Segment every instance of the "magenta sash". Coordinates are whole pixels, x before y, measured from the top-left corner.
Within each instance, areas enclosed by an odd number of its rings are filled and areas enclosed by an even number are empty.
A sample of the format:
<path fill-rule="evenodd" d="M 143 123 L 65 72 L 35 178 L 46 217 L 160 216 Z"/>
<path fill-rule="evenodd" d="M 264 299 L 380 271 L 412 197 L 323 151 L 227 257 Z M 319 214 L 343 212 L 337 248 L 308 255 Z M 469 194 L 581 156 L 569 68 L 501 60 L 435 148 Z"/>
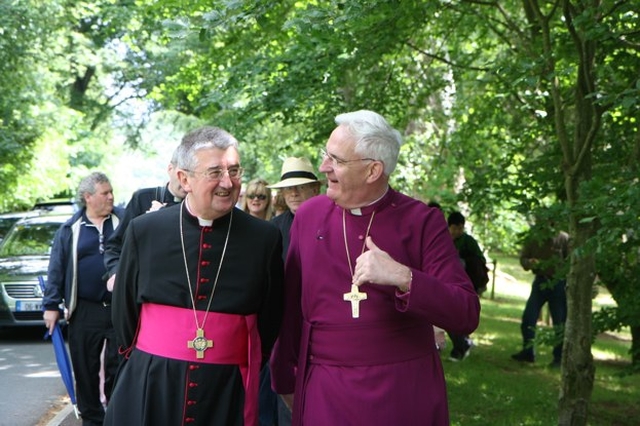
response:
<path fill-rule="evenodd" d="M 205 349 L 203 359 L 196 358 L 196 351 L 188 346 L 187 342 L 196 338 L 196 329 L 193 310 L 165 305 L 146 303 L 142 305 L 139 329 L 136 344 L 138 350 L 162 357 L 196 363 L 219 364 L 234 364 L 239 366 L 243 379 L 246 396 L 245 400 L 244 415 L 246 425 L 258 425 L 258 398 L 259 376 L 261 361 L 261 345 L 257 327 L 257 316 L 253 314 L 248 316 L 211 312 L 207 316 L 207 320 L 203 328 L 206 339 L 213 341 L 213 347 Z M 201 324 L 205 313 L 197 310 L 198 320 Z"/>

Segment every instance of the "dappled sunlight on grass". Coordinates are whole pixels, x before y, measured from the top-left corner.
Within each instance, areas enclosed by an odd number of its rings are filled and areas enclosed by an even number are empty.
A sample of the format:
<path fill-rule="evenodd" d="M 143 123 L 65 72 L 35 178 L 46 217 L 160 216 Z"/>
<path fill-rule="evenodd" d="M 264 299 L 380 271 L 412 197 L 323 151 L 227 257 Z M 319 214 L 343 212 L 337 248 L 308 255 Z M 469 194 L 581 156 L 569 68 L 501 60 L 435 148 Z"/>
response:
<path fill-rule="evenodd" d="M 494 340 L 499 338 L 497 334 L 483 334 L 479 336 L 475 335 L 473 340 L 476 347 L 483 346 L 490 346 L 494 344 Z"/>
<path fill-rule="evenodd" d="M 594 360 L 607 361 L 623 361 L 623 357 L 622 357 L 617 353 L 615 353 L 610 350 L 600 350 L 594 347 L 592 349 L 592 353 Z M 628 359 L 629 357 L 627 354 L 626 358 Z"/>

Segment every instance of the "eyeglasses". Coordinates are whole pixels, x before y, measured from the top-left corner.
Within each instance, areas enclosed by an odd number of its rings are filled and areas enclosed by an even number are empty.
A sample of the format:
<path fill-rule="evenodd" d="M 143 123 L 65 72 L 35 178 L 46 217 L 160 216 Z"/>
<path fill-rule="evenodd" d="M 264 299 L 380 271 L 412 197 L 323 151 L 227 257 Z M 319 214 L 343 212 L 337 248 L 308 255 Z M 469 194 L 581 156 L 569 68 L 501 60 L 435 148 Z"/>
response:
<path fill-rule="evenodd" d="M 332 167 L 344 166 L 350 163 L 360 161 L 378 161 L 372 158 L 364 158 L 348 160 L 341 159 L 327 152 L 325 149 L 320 150 L 320 155 L 323 161 L 329 159 L 331 163 Z"/>
<path fill-rule="evenodd" d="M 105 251 L 104 240 L 104 236 L 101 232 L 99 235 L 99 254 L 103 255 Z"/>
<path fill-rule="evenodd" d="M 263 201 L 267 199 L 267 196 L 263 194 L 250 194 L 246 196 L 248 197 L 247 198 L 252 200 L 257 199 Z"/>
<path fill-rule="evenodd" d="M 222 179 L 225 173 L 227 173 L 230 179 L 237 179 L 241 178 L 244 172 L 243 168 L 239 166 L 234 166 L 227 169 L 217 168 L 211 168 L 204 171 L 199 172 L 191 170 L 186 169 L 184 170 L 195 175 L 201 175 L 209 181 L 217 181 Z"/>

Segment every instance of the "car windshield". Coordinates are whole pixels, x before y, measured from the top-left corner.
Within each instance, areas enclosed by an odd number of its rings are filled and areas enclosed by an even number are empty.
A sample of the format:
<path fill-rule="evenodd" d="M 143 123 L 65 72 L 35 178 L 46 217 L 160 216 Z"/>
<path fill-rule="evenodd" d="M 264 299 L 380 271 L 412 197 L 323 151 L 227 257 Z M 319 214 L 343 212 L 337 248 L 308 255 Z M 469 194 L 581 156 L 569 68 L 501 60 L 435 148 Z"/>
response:
<path fill-rule="evenodd" d="M 0 250 L 0 257 L 20 256 L 29 255 L 49 255 L 54 236 L 61 223 L 39 223 L 35 224 L 17 224 L 1 243 Z"/>
<path fill-rule="evenodd" d="M 4 238 L 8 232 L 11 228 L 12 225 L 20 219 L 20 218 L 21 217 L 17 216 L 16 217 L 4 218 L 0 219 L 0 239 Z"/>

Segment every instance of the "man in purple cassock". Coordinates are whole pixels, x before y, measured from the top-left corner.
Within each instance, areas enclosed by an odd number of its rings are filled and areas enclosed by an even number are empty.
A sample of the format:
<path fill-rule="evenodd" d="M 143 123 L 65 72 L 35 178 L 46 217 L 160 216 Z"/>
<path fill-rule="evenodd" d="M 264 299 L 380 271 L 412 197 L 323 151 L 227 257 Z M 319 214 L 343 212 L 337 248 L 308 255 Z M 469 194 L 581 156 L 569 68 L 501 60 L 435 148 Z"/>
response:
<path fill-rule="evenodd" d="M 479 323 L 480 303 L 472 284 L 460 263 L 442 213 L 388 187 L 389 176 L 395 168 L 402 140 L 399 132 L 391 127 L 381 115 L 370 111 L 359 111 L 336 116 L 337 127 L 328 140 L 320 169 L 327 177 L 327 194 L 307 201 L 297 212 L 291 228 L 291 239 L 285 267 L 285 308 L 282 328 L 271 359 L 273 389 L 293 405 L 293 425 L 315 426 L 354 425 L 449 425 L 449 419 L 444 373 L 434 341 L 433 326 L 463 334 L 473 333 Z"/>

